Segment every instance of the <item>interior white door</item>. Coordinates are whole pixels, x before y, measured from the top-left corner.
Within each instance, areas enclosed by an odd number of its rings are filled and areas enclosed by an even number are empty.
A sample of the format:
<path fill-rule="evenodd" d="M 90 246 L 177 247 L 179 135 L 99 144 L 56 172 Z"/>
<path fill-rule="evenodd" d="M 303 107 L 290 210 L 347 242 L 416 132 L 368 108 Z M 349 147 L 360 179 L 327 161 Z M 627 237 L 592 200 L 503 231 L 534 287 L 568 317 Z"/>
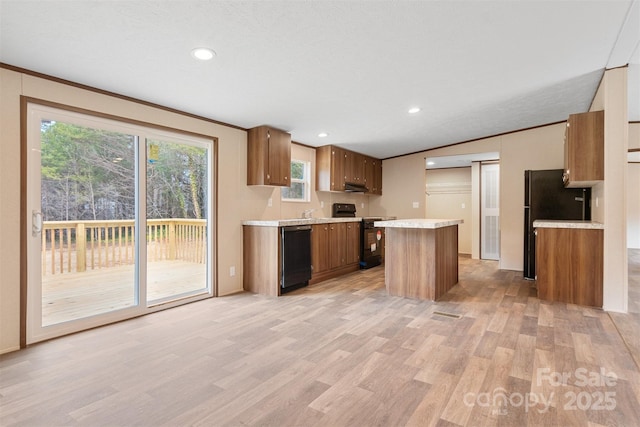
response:
<path fill-rule="evenodd" d="M 500 248 L 500 226 L 499 207 L 500 203 L 499 196 L 499 164 L 494 163 L 490 164 L 481 164 L 481 259 L 499 260 Z"/>

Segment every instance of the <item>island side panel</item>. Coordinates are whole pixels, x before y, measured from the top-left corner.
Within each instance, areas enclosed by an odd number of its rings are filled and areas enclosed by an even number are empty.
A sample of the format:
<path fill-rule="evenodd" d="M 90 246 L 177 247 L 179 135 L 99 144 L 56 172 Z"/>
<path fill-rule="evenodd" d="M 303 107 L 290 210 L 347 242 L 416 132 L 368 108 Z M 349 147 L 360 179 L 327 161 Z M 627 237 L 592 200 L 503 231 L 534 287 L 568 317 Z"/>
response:
<path fill-rule="evenodd" d="M 400 296 L 423 299 L 433 300 L 435 296 L 436 266 L 435 246 L 436 242 L 436 234 L 434 229 L 424 229 L 398 228 L 386 227 L 385 273 L 385 284 L 389 295 Z"/>
<path fill-rule="evenodd" d="M 601 308 L 603 303 L 603 243 L 604 231 L 600 229 L 547 228 L 538 228 L 536 239 L 536 268 L 538 295 L 539 299 Z"/>
<path fill-rule="evenodd" d="M 243 226 L 243 286 L 246 291 L 266 295 L 275 296 L 279 296 L 279 264 L 279 238 L 278 227 L 248 226 Z"/>
<path fill-rule="evenodd" d="M 458 225 L 436 228 L 435 256 L 436 280 L 435 284 L 434 299 L 437 300 L 445 294 L 454 286 L 458 283 L 459 278 L 458 263 Z"/>

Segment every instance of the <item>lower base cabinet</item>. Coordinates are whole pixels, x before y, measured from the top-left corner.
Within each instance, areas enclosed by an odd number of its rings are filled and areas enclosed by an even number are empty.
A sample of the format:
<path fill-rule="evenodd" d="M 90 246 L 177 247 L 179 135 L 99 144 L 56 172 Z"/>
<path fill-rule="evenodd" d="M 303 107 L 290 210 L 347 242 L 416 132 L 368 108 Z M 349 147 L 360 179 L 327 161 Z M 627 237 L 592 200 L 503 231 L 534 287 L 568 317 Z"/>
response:
<path fill-rule="evenodd" d="M 330 269 L 330 259 L 329 230 L 329 224 L 317 224 L 312 226 L 311 238 L 312 274 L 312 280 L 315 275 L 322 273 Z"/>
<path fill-rule="evenodd" d="M 360 252 L 360 222 L 334 222 L 328 223 L 313 224 L 311 234 L 311 251 L 312 277 L 308 284 L 313 284 L 348 273 L 359 270 Z M 243 230 L 243 286 L 246 291 L 273 296 L 281 295 L 280 282 L 281 271 L 280 266 L 280 236 L 279 227 L 263 226 L 252 226 L 244 225 Z"/>
<path fill-rule="evenodd" d="M 312 248 L 312 278 L 309 283 L 312 284 L 345 274 L 359 269 L 360 226 L 360 222 L 340 222 L 336 223 L 316 224 L 312 226 L 311 240 Z"/>
<path fill-rule="evenodd" d="M 603 303 L 603 229 L 549 228 L 538 228 L 536 238 L 536 279 L 538 291 L 538 297 L 542 300 L 560 302 L 601 308 Z"/>
<path fill-rule="evenodd" d="M 279 264 L 280 242 L 279 227 L 243 226 L 243 286 L 244 290 L 251 292 L 265 295 L 276 296 L 280 295 L 280 269 Z"/>

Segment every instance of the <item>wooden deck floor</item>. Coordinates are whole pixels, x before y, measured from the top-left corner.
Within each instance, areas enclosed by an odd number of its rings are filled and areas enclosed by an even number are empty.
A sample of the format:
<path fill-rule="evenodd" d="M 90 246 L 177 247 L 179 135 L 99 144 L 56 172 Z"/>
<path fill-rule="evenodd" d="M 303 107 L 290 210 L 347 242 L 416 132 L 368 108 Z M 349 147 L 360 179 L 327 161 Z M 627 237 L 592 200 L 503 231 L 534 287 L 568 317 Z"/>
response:
<path fill-rule="evenodd" d="M 135 300 L 134 285 L 134 267 L 129 265 L 87 271 L 79 273 L 68 273 L 44 276 L 42 284 L 43 292 L 42 296 L 43 326 L 54 324 L 132 306 Z M 158 261 L 148 263 L 147 276 L 147 300 L 151 301 L 192 291 L 203 289 L 206 283 L 206 265 L 181 261 Z"/>
<path fill-rule="evenodd" d="M 0 356 L 0 426 L 37 426 L 83 425 L 90 426 L 356 426 L 637 426 L 640 419 L 640 370 L 611 316 L 600 310 L 538 300 L 530 282 L 521 279 L 521 273 L 496 270 L 497 263 L 460 259 L 460 282 L 441 301 L 433 303 L 386 295 L 382 267 L 360 271 L 276 298 L 245 293 L 198 302 L 34 345 L 24 350 Z M 630 315 L 623 320 L 631 325 L 636 319 Z"/>

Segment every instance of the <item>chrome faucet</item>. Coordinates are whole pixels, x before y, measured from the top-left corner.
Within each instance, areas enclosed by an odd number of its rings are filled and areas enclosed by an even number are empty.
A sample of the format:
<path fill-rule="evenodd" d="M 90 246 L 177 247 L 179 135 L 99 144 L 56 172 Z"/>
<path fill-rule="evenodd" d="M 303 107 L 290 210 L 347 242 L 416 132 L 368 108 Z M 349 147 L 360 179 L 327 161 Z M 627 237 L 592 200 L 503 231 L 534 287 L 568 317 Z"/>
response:
<path fill-rule="evenodd" d="M 317 209 L 309 209 L 303 211 L 302 214 L 301 218 L 306 219 L 312 218 L 312 213 Z"/>

